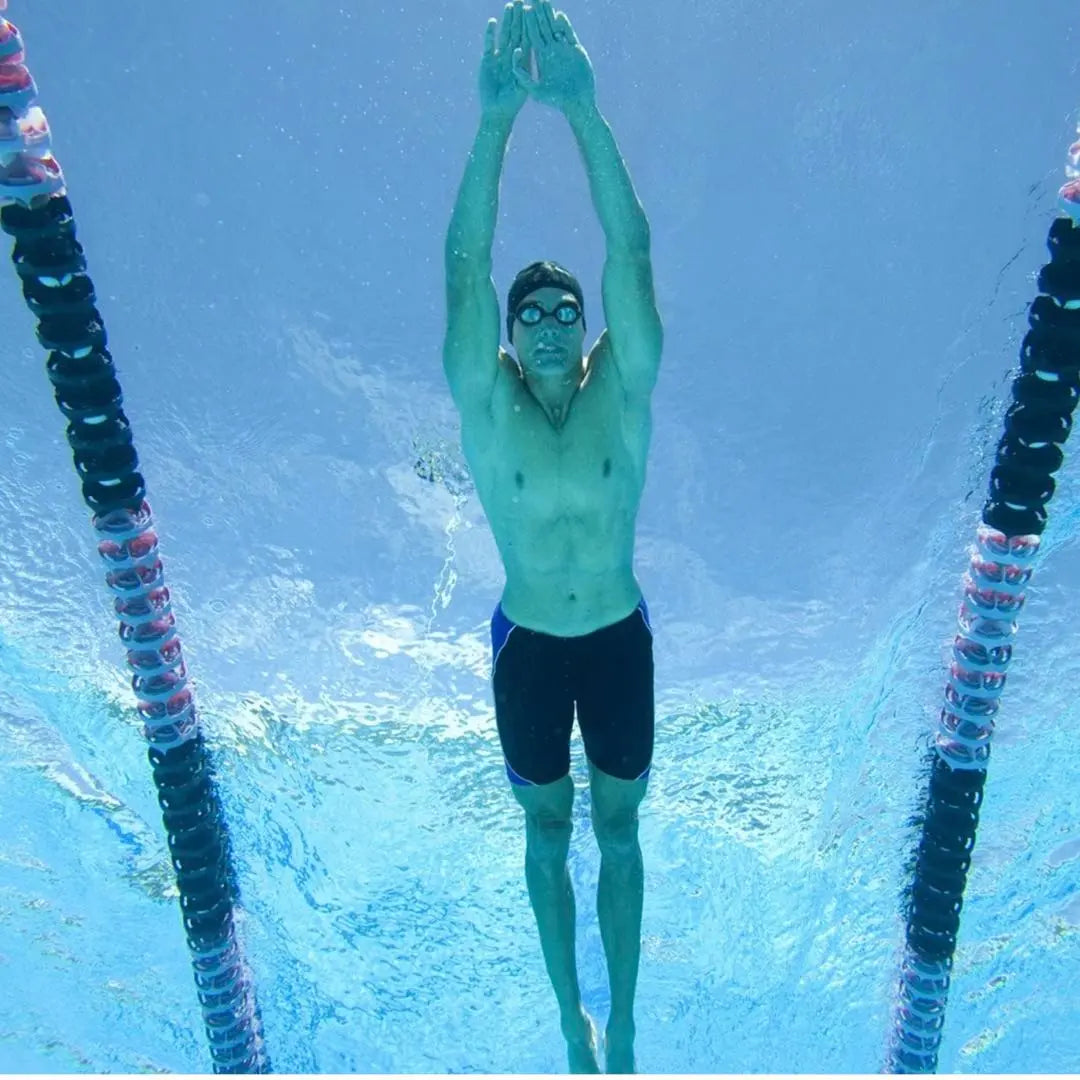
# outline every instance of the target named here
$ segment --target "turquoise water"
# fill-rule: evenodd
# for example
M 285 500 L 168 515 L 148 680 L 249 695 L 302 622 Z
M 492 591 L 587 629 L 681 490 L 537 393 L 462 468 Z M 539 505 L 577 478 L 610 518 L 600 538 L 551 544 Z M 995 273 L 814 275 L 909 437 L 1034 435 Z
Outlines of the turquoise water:
M 503 782 L 493 725 L 477 714 L 482 680 L 445 664 L 394 704 L 295 700 L 288 711 L 250 697 L 226 696 L 203 717 L 214 741 L 247 904 L 243 924 L 276 1070 L 282 1071 L 558 1071 L 563 1065 L 554 1010 L 524 890 L 520 816 Z M 918 660 L 930 619 L 915 608 L 872 645 L 863 664 L 841 681 L 828 667 L 798 695 L 746 693 L 722 701 L 662 692 L 656 772 L 641 820 L 648 886 L 638 1012 L 640 1066 L 651 1071 L 872 1071 L 880 1064 L 900 932 L 897 899 L 924 704 L 938 673 Z M 0 1049 L 7 1070 L 203 1071 L 201 1032 L 166 856 L 131 715 L 92 686 L 73 684 L 25 661 L 5 640 L 3 701 L 2 978 L 19 995 Z M 1069 758 L 1075 707 L 1046 716 L 1053 644 L 1042 627 L 1055 591 L 1051 584 L 1033 606 L 1008 714 L 1031 722 L 1001 723 L 968 898 L 942 1055 L 942 1071 L 1066 1071 L 1074 1053 L 1069 975 L 1080 956 L 1080 907 L 1074 887 L 1080 838 Z M 587 824 L 587 789 L 579 788 L 571 866 L 578 896 L 580 967 L 586 1004 L 602 1017 L 606 1007 L 603 959 L 592 905 L 598 862 Z M 481 636 L 480 628 L 442 637 L 464 652 Z M 574 769 L 580 782 L 583 763 L 576 743 Z
M 715 5 L 666 24 L 649 5 L 598 3 L 572 15 L 597 69 L 599 94 L 649 214 L 667 349 L 654 403 L 654 442 L 638 530 L 637 569 L 656 629 L 657 752 L 640 828 L 648 883 L 637 1019 L 640 1068 L 660 1072 L 875 1071 L 882 1063 L 902 933 L 899 898 L 965 565 L 1068 142 L 1073 138 L 1077 34 L 1065 0 L 972 22 L 964 5 L 919 2 L 900 11 L 790 3 L 781 17 L 745 4 Z M 442 235 L 474 126 L 472 66 L 490 10 L 477 3 L 364 20 L 348 5 L 189 4 L 183 21 L 129 0 L 106 12 L 68 1 L 24 12 L 12 1 L 64 164 L 131 416 L 187 657 L 230 822 L 244 902 L 242 927 L 277 1071 L 558 1071 L 565 1059 L 524 887 L 522 821 L 503 774 L 488 687 L 488 618 L 503 585 L 498 557 L 458 453 L 456 421 L 441 372 Z M 209 1064 L 148 766 L 107 595 L 32 328 L 11 272 L 0 302 L 0 808 L 0 1071 L 203 1071 Z M 942 1072 L 1074 1071 L 1076 1060 L 1080 829 L 1074 752 L 1079 499 L 1071 457 L 1062 471 L 999 722 L 941 1052 Z M 540 253 L 577 268 L 595 305 L 603 248 L 570 136 L 551 114 L 526 112 L 511 150 L 495 256 L 499 282 Z M 608 1003 L 594 900 L 597 869 L 579 742 L 572 859 L 584 999 L 602 1020 Z

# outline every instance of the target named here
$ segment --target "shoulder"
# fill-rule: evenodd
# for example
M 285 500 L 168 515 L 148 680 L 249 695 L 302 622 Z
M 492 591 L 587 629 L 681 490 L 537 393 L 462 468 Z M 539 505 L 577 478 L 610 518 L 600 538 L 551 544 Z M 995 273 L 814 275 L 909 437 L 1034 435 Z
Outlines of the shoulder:
M 497 360 L 494 382 L 489 396 L 483 408 L 479 410 L 471 410 L 468 415 L 462 410 L 463 432 L 466 426 L 474 437 L 481 438 L 491 433 L 498 423 L 500 418 L 520 391 L 521 381 L 520 368 L 515 358 L 500 346 L 497 350 Z
M 508 352 L 500 346 L 498 350 L 498 363 L 500 375 L 504 375 L 511 376 L 520 381 L 521 375 L 521 369 L 516 359 Z
M 585 366 L 590 380 L 594 378 L 610 381 L 613 377 L 617 377 L 617 373 L 612 370 L 613 361 L 611 340 L 608 330 L 604 329 L 588 353 Z
M 605 329 L 590 350 L 587 363 L 590 381 L 596 381 L 618 389 L 627 405 L 635 404 L 638 398 L 649 399 L 651 386 L 643 393 L 632 377 L 633 365 L 627 363 L 627 358 L 621 354 L 609 330 Z

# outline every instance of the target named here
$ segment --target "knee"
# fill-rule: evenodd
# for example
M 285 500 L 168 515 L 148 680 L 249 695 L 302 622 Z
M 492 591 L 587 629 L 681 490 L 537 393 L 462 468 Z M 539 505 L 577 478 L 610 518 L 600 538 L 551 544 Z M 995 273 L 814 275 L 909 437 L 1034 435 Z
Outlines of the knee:
M 561 869 L 567 858 L 572 830 L 571 820 L 538 815 L 526 815 L 526 857 L 542 865 Z
M 602 856 L 614 859 L 624 859 L 632 857 L 638 853 L 638 818 L 636 809 L 615 815 L 603 816 L 594 815 L 593 820 L 594 833 Z

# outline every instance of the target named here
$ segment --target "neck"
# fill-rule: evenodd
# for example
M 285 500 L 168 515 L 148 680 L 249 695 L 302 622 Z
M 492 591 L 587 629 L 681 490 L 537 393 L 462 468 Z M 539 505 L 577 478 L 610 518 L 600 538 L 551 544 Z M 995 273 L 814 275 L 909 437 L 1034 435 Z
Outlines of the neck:
M 548 375 L 523 374 L 526 386 L 543 409 L 549 419 L 556 427 L 560 427 L 565 421 L 571 402 L 581 385 L 584 373 L 584 363 L 571 371 Z

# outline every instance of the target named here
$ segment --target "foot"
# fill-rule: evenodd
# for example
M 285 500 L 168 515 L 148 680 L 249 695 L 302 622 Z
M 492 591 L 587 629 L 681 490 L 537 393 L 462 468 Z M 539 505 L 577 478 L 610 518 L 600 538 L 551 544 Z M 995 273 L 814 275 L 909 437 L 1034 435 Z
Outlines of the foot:
M 634 1032 L 632 1028 L 628 1030 L 623 1029 L 615 1030 L 609 1027 L 605 1036 L 605 1058 L 606 1072 L 610 1074 L 632 1074 L 636 1072 L 634 1052 Z
M 562 1032 L 567 1041 L 568 1059 L 568 1072 L 576 1074 L 599 1074 L 600 1070 L 596 1056 L 597 1040 L 595 1024 L 583 1007 L 578 1014 L 563 1022 Z

